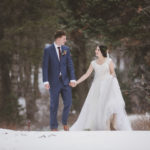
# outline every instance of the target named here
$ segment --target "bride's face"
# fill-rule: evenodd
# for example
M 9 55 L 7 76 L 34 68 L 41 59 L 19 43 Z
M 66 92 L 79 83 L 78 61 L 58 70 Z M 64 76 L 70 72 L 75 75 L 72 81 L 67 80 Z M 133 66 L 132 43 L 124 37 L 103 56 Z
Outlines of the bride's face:
M 97 57 L 101 57 L 102 55 L 102 54 L 98 46 L 97 46 L 95 50 L 95 54 Z

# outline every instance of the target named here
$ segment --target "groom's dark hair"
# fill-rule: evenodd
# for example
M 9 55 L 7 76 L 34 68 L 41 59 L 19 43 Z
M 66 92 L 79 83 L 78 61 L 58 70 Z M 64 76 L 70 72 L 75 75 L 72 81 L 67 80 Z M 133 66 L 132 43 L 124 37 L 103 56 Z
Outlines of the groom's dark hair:
M 56 30 L 54 37 L 55 39 L 59 38 L 63 36 L 66 36 L 66 33 L 64 31 L 60 30 L 58 30 L 57 32 Z

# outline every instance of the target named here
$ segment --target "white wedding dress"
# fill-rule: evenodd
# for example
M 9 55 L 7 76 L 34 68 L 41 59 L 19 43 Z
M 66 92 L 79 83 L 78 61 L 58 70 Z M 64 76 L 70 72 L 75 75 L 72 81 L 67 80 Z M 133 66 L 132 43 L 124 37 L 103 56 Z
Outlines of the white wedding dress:
M 131 126 L 126 113 L 125 109 L 125 105 L 118 82 L 116 77 L 114 77 L 110 74 L 109 65 L 109 64 L 111 60 L 110 58 L 107 58 L 105 62 L 102 64 L 97 64 L 96 60 L 92 61 L 91 63 L 94 69 L 95 73 L 94 79 L 84 104 L 77 120 L 72 126 L 70 129 L 71 131 L 92 130 L 108 130 L 107 127 L 107 122 L 112 114 L 116 114 L 116 120 L 115 122 L 116 126 L 116 130 L 131 130 Z

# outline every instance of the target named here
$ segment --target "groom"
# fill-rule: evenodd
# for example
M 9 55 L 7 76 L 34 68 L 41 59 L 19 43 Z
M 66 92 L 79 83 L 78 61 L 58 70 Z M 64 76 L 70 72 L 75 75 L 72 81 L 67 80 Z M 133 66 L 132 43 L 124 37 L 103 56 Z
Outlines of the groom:
M 58 127 L 57 116 L 58 107 L 59 103 L 59 94 L 61 94 L 63 101 L 64 107 L 62 117 L 62 123 L 65 131 L 69 130 L 67 123 L 69 113 L 72 102 L 72 94 L 71 87 L 74 87 L 76 83 L 73 64 L 70 54 L 70 50 L 69 47 L 65 46 L 66 40 L 66 35 L 64 31 L 57 31 L 54 36 L 55 40 L 53 44 L 48 47 L 47 46 L 44 50 L 43 63 L 43 81 L 46 89 L 48 89 L 50 93 L 50 127 L 52 131 L 57 131 Z

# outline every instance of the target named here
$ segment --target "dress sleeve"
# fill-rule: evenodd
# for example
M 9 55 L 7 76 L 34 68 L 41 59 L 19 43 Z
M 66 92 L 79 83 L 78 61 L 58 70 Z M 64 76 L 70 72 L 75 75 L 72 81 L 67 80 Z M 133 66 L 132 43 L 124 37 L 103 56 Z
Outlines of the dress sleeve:
M 95 64 L 95 60 L 94 60 L 90 62 L 92 63 L 91 64 L 94 69 Z
M 110 57 L 107 62 L 108 64 L 109 65 L 112 61 L 114 65 L 114 68 L 116 68 L 116 66 L 112 59 Z
M 111 58 L 108 58 L 107 62 L 109 65 L 112 60 Z

